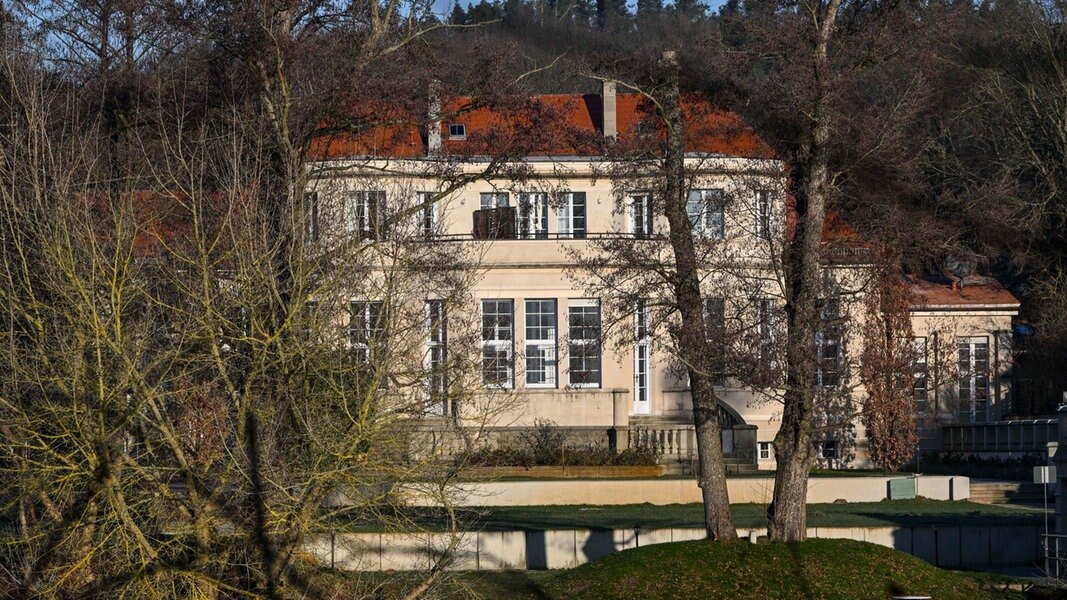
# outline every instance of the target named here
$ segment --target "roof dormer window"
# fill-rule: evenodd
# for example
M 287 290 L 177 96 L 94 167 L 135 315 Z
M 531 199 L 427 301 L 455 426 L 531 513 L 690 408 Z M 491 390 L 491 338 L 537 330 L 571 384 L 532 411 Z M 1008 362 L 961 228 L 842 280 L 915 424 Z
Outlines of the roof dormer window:
M 466 129 L 464 124 L 460 123 L 448 124 L 448 136 L 450 140 L 464 140 L 466 137 Z

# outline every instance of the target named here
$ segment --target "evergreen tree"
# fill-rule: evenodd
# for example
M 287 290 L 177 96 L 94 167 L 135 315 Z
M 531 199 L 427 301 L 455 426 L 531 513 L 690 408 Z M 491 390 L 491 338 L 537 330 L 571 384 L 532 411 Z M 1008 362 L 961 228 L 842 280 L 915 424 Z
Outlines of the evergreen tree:
M 453 25 L 465 25 L 468 21 L 468 16 L 462 5 L 458 2 L 454 4 L 448 22 Z
M 599 29 L 612 28 L 617 28 L 628 20 L 630 15 L 626 4 L 626 0 L 596 0 L 595 4 L 596 10 L 596 24 Z
M 501 6 L 495 3 L 491 3 L 486 0 L 482 0 L 476 5 L 471 5 L 467 11 L 467 24 L 478 24 L 501 20 L 503 16 L 503 12 Z
M 638 18 L 654 17 L 663 13 L 663 0 L 637 0 L 637 6 L 636 11 Z
M 702 18 L 706 16 L 707 6 L 700 0 L 675 0 L 674 11 L 677 15 L 685 17 L 692 20 Z

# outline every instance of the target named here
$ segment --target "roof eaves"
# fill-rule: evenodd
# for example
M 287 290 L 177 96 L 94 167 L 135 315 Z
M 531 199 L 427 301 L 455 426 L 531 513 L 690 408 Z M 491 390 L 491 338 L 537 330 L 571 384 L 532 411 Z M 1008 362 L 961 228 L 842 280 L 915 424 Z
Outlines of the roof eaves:
M 909 311 L 915 312 L 925 310 L 952 311 L 958 312 L 975 311 L 1018 311 L 1021 305 L 1019 303 L 1011 304 L 989 304 L 981 303 L 967 304 L 956 303 L 952 304 L 913 304 L 909 306 Z

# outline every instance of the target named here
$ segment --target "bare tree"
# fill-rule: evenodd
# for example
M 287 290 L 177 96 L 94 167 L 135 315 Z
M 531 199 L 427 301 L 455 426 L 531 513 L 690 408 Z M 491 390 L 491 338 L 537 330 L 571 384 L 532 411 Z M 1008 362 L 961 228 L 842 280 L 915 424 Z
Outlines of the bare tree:
M 465 155 L 421 162 L 395 172 L 396 161 L 308 162 L 323 140 L 420 129 L 432 121 L 426 98 L 399 87 L 392 112 L 342 93 L 346 85 L 315 69 L 314 56 L 295 50 L 342 42 L 362 60 L 345 66 L 373 74 L 372 65 L 404 72 L 403 49 L 427 30 L 415 7 L 354 4 L 351 11 L 333 14 L 325 3 L 247 3 L 200 22 L 213 39 L 191 38 L 241 61 L 223 79 L 222 93 L 204 105 L 194 51 L 161 84 L 172 97 L 137 107 L 142 126 L 128 132 L 124 144 L 142 157 L 126 163 L 118 186 L 111 166 L 99 164 L 108 130 L 79 111 L 77 88 L 47 68 L 46 54 L 7 46 L 4 56 L 3 212 L 3 328 L 4 505 L 19 527 L 5 562 L 4 590 L 22 596 L 323 597 L 342 594 L 317 578 L 308 550 L 322 531 L 354 521 L 417 529 L 408 510 L 412 496 L 443 507 L 452 532 L 435 565 L 410 591 L 421 595 L 439 579 L 457 547 L 459 526 L 451 501 L 457 469 L 447 460 L 457 439 L 470 443 L 493 412 L 474 405 L 479 358 L 462 332 L 477 331 L 463 311 L 478 255 L 463 247 L 423 243 L 418 216 L 467 182 L 505 170 L 499 157 L 470 166 Z M 332 187 L 362 177 L 394 200 L 355 227 L 336 226 L 355 210 Z M 416 197 L 409 185 L 422 179 L 436 182 L 429 198 Z M 384 74 L 367 93 L 387 90 Z
M 916 377 L 926 377 L 921 373 L 916 373 L 920 355 L 912 331 L 909 310 L 909 294 L 904 280 L 894 267 L 899 261 L 885 260 L 890 267 L 884 270 L 875 278 L 876 284 L 867 292 L 865 318 L 860 325 L 864 344 L 860 361 L 860 377 L 866 392 L 863 415 L 870 460 L 883 469 L 894 471 L 915 456 L 918 440 L 915 400 Z
M 709 538 L 722 541 L 736 541 L 737 537 L 729 506 L 718 416 L 719 409 L 713 383 L 715 368 L 714 353 L 711 349 L 704 314 L 700 283 L 699 266 L 693 240 L 693 230 L 687 210 L 689 196 L 684 162 L 685 150 L 685 121 L 682 113 L 676 55 L 664 54 L 663 68 L 668 72 L 668 80 L 659 101 L 667 138 L 663 162 L 665 178 L 663 193 L 664 212 L 669 225 L 669 237 L 676 270 L 673 293 L 680 318 L 679 326 L 673 333 L 677 340 L 681 356 L 686 364 L 692 392 L 694 424 L 696 428 L 698 445 L 699 479 L 705 505 L 705 527 Z
M 914 26 L 913 12 L 898 5 L 868 5 L 830 0 L 793 6 L 771 5 L 740 22 L 735 83 L 744 102 L 736 103 L 740 110 L 789 165 L 794 223 L 781 256 L 784 309 L 784 384 L 782 416 L 774 444 L 777 463 L 774 493 L 768 516 L 771 538 L 784 541 L 804 540 L 806 533 L 805 503 L 809 473 L 817 458 L 816 433 L 819 428 L 818 342 L 830 293 L 827 260 L 835 248 L 828 240 L 834 214 L 847 217 L 860 214 L 850 209 L 888 194 L 909 197 L 917 165 L 913 117 L 925 108 L 926 47 L 921 43 L 899 45 L 901 32 Z M 861 234 L 878 230 L 874 221 L 850 223 Z
M 620 80 L 619 85 L 637 91 L 643 100 L 646 130 L 625 132 L 607 146 L 603 173 L 612 181 L 616 211 L 628 224 L 622 235 L 592 241 L 588 253 L 575 255 L 583 269 L 575 278 L 592 294 L 610 305 L 609 327 L 619 347 L 629 347 L 644 339 L 655 340 L 658 353 L 664 351 L 674 360 L 682 382 L 688 380 L 697 442 L 698 480 L 704 499 L 705 528 L 710 539 L 730 541 L 738 539 L 729 506 L 720 419 L 723 411 L 716 387 L 727 374 L 746 373 L 756 378 L 756 370 L 740 367 L 736 361 L 742 356 L 747 368 L 753 366 L 752 354 L 740 348 L 760 335 L 747 318 L 726 318 L 727 312 L 748 315 L 750 307 L 746 293 L 760 288 L 758 259 L 747 255 L 743 242 L 723 236 L 726 230 L 736 231 L 734 192 L 720 190 L 742 178 L 760 181 L 764 190 L 781 185 L 781 174 L 774 161 L 761 158 L 762 146 L 746 147 L 756 158 L 722 157 L 703 147 L 710 139 L 726 148 L 754 137 L 735 117 L 713 107 L 703 98 L 682 99 L 677 54 L 667 51 L 659 65 L 660 77 L 640 82 Z M 694 139 L 703 142 L 696 150 L 687 148 Z M 731 277 L 733 269 L 746 273 L 744 278 Z M 768 215 L 767 226 L 780 223 Z M 666 331 L 667 340 L 656 334 Z

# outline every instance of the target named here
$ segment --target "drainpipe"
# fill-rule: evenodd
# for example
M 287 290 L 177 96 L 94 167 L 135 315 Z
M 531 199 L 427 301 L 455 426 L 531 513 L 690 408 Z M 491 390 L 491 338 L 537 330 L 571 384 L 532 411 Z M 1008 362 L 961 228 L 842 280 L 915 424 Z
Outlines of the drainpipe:
M 617 452 L 625 451 L 628 447 L 629 438 L 628 433 L 629 428 L 628 424 L 629 416 L 629 390 L 623 389 L 612 389 L 613 409 L 613 425 L 612 429 L 615 437 L 615 448 Z

